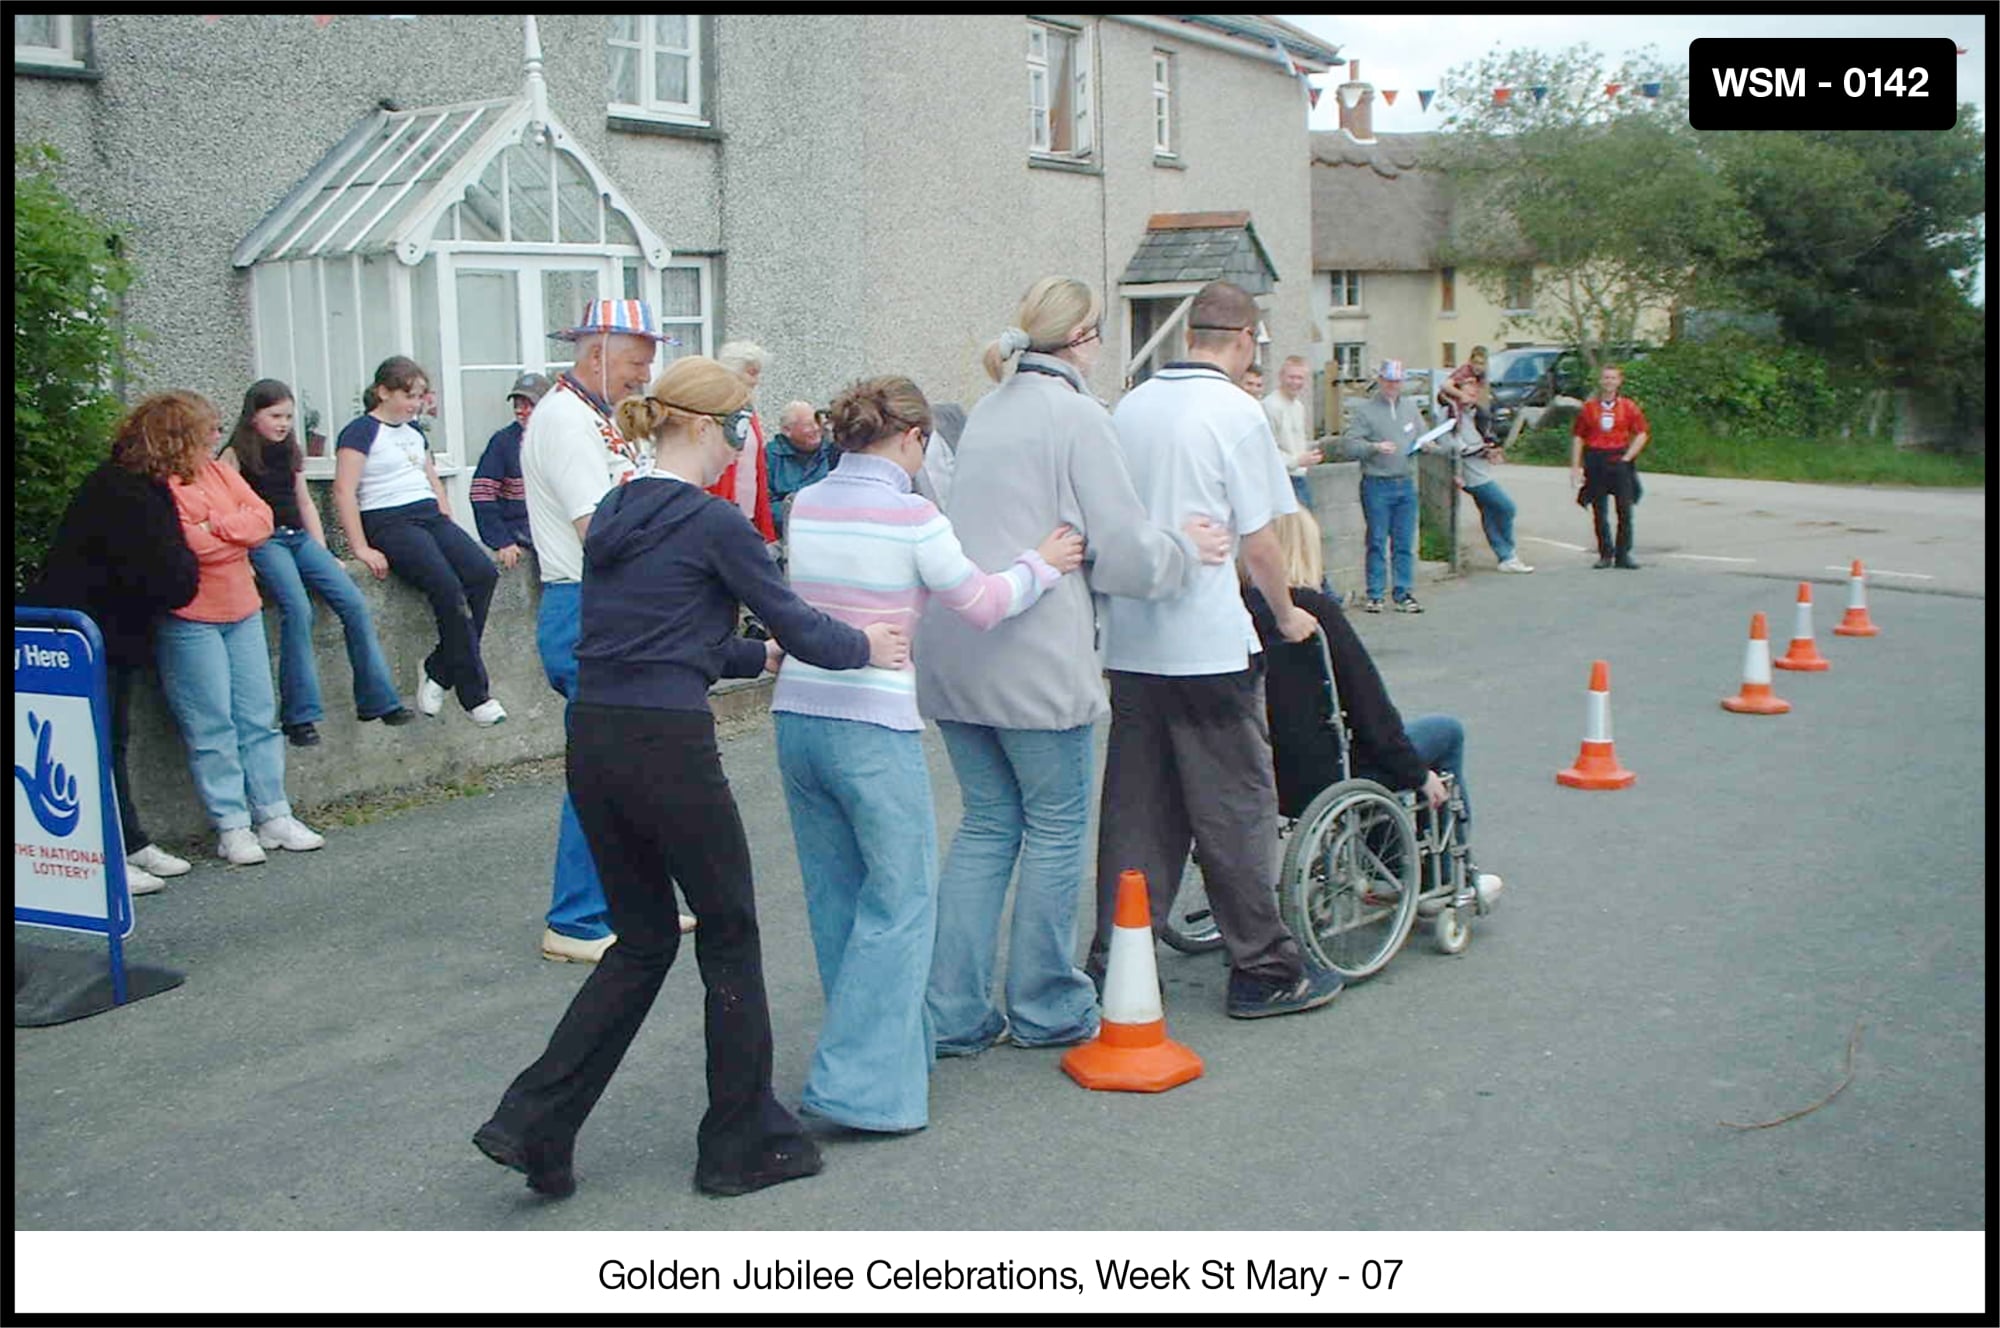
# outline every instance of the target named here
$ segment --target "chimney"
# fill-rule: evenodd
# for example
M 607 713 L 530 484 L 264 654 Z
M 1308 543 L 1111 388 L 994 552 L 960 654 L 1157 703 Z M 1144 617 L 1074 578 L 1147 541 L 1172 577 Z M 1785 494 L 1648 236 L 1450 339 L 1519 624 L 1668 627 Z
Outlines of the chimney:
M 1358 60 L 1352 60 L 1347 67 L 1349 78 L 1336 89 L 1339 127 L 1353 140 L 1363 143 L 1372 143 L 1372 102 L 1376 93 L 1371 84 L 1360 81 L 1360 68 Z

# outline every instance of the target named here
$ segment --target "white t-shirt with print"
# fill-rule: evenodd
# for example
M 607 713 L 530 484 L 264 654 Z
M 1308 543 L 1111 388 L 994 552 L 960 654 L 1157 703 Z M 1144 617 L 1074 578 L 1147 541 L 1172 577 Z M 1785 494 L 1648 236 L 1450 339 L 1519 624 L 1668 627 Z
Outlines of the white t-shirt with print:
M 575 519 L 593 513 L 601 498 L 634 470 L 633 462 L 611 450 L 603 429 L 611 427 L 586 400 L 560 384 L 545 395 L 532 414 L 523 435 L 521 462 L 530 530 L 543 582 L 579 582 L 583 574 L 583 545 L 574 525 Z
M 365 462 L 356 489 L 357 510 L 368 511 L 398 507 L 436 497 L 425 471 L 428 443 L 423 434 L 411 424 L 392 425 L 379 422 L 372 441 L 364 454 Z
M 1176 530 L 1192 515 L 1204 514 L 1224 524 L 1239 538 L 1298 508 L 1264 410 L 1218 369 L 1191 366 L 1165 368 L 1122 399 L 1111 416 L 1133 486 L 1155 525 Z M 1261 648 L 1242 596 L 1233 562 L 1198 565 L 1181 595 L 1156 601 L 1109 595 L 1105 615 L 1105 665 L 1108 669 L 1165 676 L 1191 676 L 1241 672 Z

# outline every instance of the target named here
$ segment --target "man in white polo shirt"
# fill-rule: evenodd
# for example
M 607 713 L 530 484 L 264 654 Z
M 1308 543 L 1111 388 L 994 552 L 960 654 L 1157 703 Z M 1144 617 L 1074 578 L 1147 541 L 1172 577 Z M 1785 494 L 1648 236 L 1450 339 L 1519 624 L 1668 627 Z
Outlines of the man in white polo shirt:
M 1103 631 L 1113 713 L 1099 818 L 1097 927 L 1087 969 L 1102 974 L 1113 926 L 1117 877 L 1126 868 L 1145 872 L 1153 918 L 1164 918 L 1181 879 L 1191 840 L 1198 849 L 1211 907 L 1230 957 L 1227 1014 L 1241 1019 L 1283 1014 L 1324 1006 L 1342 989 L 1340 976 L 1310 961 L 1276 913 L 1277 800 L 1264 703 L 1262 650 L 1232 565 L 1196 567 L 1183 594 L 1168 600 L 1108 596 Z M 1197 513 L 1221 522 L 1237 535 L 1250 579 L 1274 608 L 1285 640 L 1303 641 L 1317 622 L 1292 603 L 1272 519 L 1298 509 L 1261 405 L 1235 385 L 1256 351 L 1258 309 L 1247 291 L 1219 280 L 1201 288 L 1188 312 L 1188 359 L 1169 364 L 1119 402 L 1112 419 L 1132 482 L 1153 523 L 1172 530 Z
M 639 300 L 593 300 L 578 326 L 556 335 L 579 343 L 576 360 L 536 406 L 522 438 L 521 463 L 530 529 L 543 585 L 537 621 L 537 645 L 549 683 L 569 701 L 574 699 L 577 683 L 575 652 L 580 626 L 583 537 L 601 497 L 636 472 L 638 450 L 621 437 L 612 419 L 617 400 L 646 390 L 659 342 L 669 340 L 657 331 L 650 308 Z M 551 901 L 541 948 L 545 959 L 595 963 L 615 941 L 599 876 L 567 792 L 562 803 Z

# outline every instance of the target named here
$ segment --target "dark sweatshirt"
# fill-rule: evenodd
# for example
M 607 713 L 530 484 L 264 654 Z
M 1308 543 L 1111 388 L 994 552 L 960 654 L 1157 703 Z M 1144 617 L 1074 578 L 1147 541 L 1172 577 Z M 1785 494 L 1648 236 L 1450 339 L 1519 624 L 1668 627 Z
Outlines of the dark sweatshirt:
M 151 662 L 153 629 L 161 616 L 192 601 L 200 585 L 197 558 L 184 539 L 179 512 L 167 484 L 107 460 L 86 477 L 70 500 L 46 559 L 42 575 L 21 593 L 19 604 L 71 608 L 86 612 L 99 626 L 109 663 L 140 668 Z
M 1326 723 L 1328 710 L 1318 645 L 1313 639 L 1289 644 L 1279 635 L 1269 606 L 1255 587 L 1246 587 L 1245 600 L 1267 655 L 1266 701 L 1281 815 L 1293 817 L 1302 813 L 1311 800 L 1338 778 L 1338 744 Z M 1402 721 L 1369 654 L 1338 606 L 1315 588 L 1293 587 L 1292 601 L 1318 619 L 1326 638 L 1340 697 L 1353 740 L 1351 760 L 1355 776 L 1375 778 L 1393 790 L 1420 789 L 1429 771 L 1404 732 Z
M 868 662 L 870 647 L 865 634 L 814 609 L 794 595 L 778 574 L 760 535 L 735 505 L 675 478 L 645 477 L 612 489 L 596 508 L 584 543 L 578 700 L 585 703 L 706 712 L 708 687 L 719 677 L 753 677 L 765 667 L 765 643 L 735 636 L 737 605 L 748 605 L 787 652 L 823 669 L 854 669 Z

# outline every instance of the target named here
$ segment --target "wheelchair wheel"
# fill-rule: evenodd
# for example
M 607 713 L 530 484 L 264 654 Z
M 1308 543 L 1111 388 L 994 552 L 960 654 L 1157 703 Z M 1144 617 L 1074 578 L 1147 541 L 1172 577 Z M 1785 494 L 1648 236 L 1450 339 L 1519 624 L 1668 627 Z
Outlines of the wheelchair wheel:
M 1203 876 L 1197 859 L 1191 854 L 1184 870 L 1179 890 L 1159 929 L 1159 935 L 1169 946 L 1184 954 L 1199 954 L 1212 952 L 1222 947 L 1223 939 L 1210 909 Z
M 1351 981 L 1369 976 L 1385 965 L 1406 938 L 1417 914 L 1419 875 L 1418 847 L 1412 817 L 1392 792 L 1370 780 L 1344 780 L 1321 793 L 1301 817 L 1286 849 L 1280 883 L 1280 911 L 1288 927 L 1310 954 Z
M 1433 941 L 1439 951 L 1449 955 L 1461 954 L 1467 947 L 1471 938 L 1471 924 L 1456 907 L 1445 907 L 1433 921 Z

